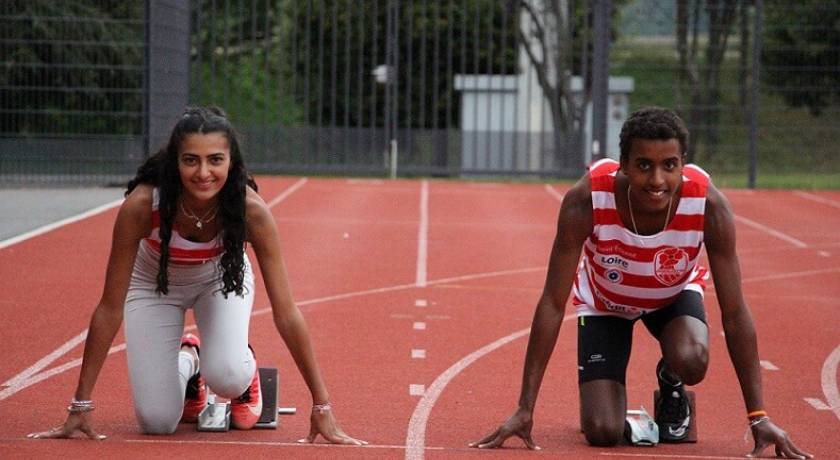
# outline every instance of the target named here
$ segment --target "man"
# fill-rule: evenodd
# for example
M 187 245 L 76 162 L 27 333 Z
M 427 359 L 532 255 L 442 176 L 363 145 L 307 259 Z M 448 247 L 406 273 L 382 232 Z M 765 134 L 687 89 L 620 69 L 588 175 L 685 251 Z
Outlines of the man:
M 708 329 L 702 300 L 706 270 L 698 264 L 701 248 L 705 244 L 721 310 L 728 351 L 740 382 L 749 425 L 755 440 L 754 456 L 773 443 L 778 454 L 790 458 L 808 458 L 764 412 L 755 329 L 742 293 L 733 217 L 727 200 L 710 182 L 707 174 L 697 166 L 685 164 L 688 133 L 682 120 L 671 110 L 651 106 L 633 113 L 623 125 L 620 137 L 620 163 L 607 159 L 595 163 L 567 194 L 560 209 L 557 233 L 551 254 L 544 290 L 536 309 L 527 350 L 518 409 L 496 430 L 471 446 L 483 448 L 499 447 L 510 435 L 521 437 L 529 449 L 538 449 L 531 436 L 533 410 L 544 372 L 556 342 L 570 288 L 578 317 L 578 355 L 581 422 L 586 441 L 595 446 L 614 446 L 623 438 L 626 409 L 625 377 L 635 321 L 640 319 L 659 342 L 663 354 L 656 371 L 661 394 L 656 413 L 662 442 L 677 442 L 687 437 L 691 413 L 684 386 L 701 382 L 708 366 Z

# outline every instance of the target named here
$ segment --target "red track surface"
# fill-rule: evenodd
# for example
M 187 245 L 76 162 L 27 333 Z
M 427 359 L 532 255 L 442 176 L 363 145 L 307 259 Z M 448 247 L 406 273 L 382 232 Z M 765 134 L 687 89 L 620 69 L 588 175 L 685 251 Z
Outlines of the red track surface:
M 308 431 L 309 394 L 272 324 L 262 287 L 256 298 L 250 334 L 262 364 L 281 368 L 281 405 L 298 407 L 298 415 L 282 417 L 279 430 L 198 434 L 191 425 L 181 425 L 175 436 L 149 437 L 138 433 L 129 393 L 124 353 L 118 349 L 107 361 L 95 390 L 97 428 L 109 436 L 105 442 L 28 440 L 26 434 L 60 423 L 77 378 L 81 344 L 61 347 L 85 330 L 92 307 L 100 294 L 115 209 L 0 250 L 0 276 L 6 288 L 0 304 L 0 344 L 5 353 L 0 365 L 0 458 L 146 458 L 196 457 L 204 458 L 281 456 L 288 458 L 536 458 L 540 457 L 699 458 L 741 457 L 752 448 L 744 439 L 746 426 L 740 393 L 726 351 L 713 289 L 707 295 L 711 334 L 711 365 L 705 381 L 696 387 L 700 442 L 696 444 L 606 449 L 588 447 L 578 429 L 574 327 L 564 326 L 537 407 L 534 438 L 545 450 L 528 453 L 517 439 L 500 451 L 479 451 L 465 446 L 490 431 L 512 411 L 518 396 L 527 330 L 542 285 L 559 203 L 543 184 L 486 184 L 428 181 L 428 224 L 425 287 L 418 269 L 422 182 L 312 178 L 274 207 L 295 295 L 307 319 L 340 423 L 350 434 L 372 442 L 367 448 L 293 444 Z M 757 326 L 762 359 L 779 369 L 763 371 L 765 398 L 770 415 L 802 447 L 822 458 L 840 458 L 840 398 L 837 387 L 840 352 L 840 265 L 840 192 L 732 191 L 728 193 L 736 215 L 745 292 Z M 639 327 L 628 373 L 629 404 L 652 409 L 653 370 L 658 357 L 656 343 Z M 261 178 L 261 193 L 269 202 L 300 180 L 296 178 Z M 424 385 L 425 396 L 409 395 L 410 385 Z M 814 398 L 830 408 L 818 409 L 804 399 Z M 26 375 L 25 371 L 48 356 L 47 362 Z M 425 350 L 425 358 L 412 358 L 412 350 Z M 51 371 L 55 374 L 39 381 L 38 376 Z M 113 345 L 124 344 L 121 333 Z

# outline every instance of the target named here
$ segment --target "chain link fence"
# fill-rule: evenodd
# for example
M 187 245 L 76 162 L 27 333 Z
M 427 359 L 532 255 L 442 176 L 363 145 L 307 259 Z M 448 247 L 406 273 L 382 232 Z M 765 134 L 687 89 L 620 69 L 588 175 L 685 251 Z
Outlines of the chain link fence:
M 82 183 L 123 180 L 149 152 L 157 149 L 184 103 L 224 106 L 244 136 L 248 164 L 255 172 L 304 174 L 575 177 L 595 155 L 617 156 L 618 130 L 629 112 L 648 104 L 675 108 L 690 126 L 690 157 L 728 184 L 746 185 L 779 174 L 835 178 L 840 171 L 837 150 L 840 132 L 833 121 L 840 110 L 840 0 L 788 2 L 776 0 L 612 0 L 608 21 L 594 21 L 593 13 L 605 0 L 210 0 L 133 2 L 90 0 L 69 3 L 38 0 L 0 3 L 0 42 L 4 64 L 0 76 L 0 184 L 65 181 Z M 608 79 L 604 88 L 597 85 L 599 64 L 593 57 L 600 43 L 608 43 Z M 591 101 L 606 102 L 605 141 L 595 144 L 604 121 L 590 118 L 605 112 Z

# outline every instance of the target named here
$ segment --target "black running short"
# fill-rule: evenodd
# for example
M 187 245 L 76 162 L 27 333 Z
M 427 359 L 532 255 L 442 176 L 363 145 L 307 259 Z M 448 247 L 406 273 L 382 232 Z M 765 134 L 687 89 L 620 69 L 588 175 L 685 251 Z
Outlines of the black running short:
M 636 319 L 629 319 L 613 316 L 584 316 L 578 318 L 578 357 L 579 383 L 600 379 L 609 379 L 625 384 L 626 370 L 629 360 L 632 345 L 633 325 L 640 318 L 652 336 L 658 339 L 667 323 L 672 319 L 679 316 L 692 316 L 707 324 L 706 316 L 701 294 L 695 291 L 684 290 L 671 305 L 644 315 Z

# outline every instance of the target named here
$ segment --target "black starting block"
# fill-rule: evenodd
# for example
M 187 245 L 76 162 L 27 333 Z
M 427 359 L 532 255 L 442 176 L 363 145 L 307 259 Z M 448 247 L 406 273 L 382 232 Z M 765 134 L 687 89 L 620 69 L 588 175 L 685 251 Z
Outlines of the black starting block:
M 695 407 L 695 393 L 686 389 L 685 393 L 689 403 L 690 413 L 690 417 L 687 436 L 683 439 L 678 441 L 671 441 L 660 438 L 660 442 L 667 443 L 696 443 L 698 439 L 697 418 L 697 413 Z M 657 416 L 656 411 L 658 404 L 660 391 L 655 389 L 654 396 L 654 420 Z
M 259 419 L 253 428 L 270 429 L 276 429 L 278 424 L 278 415 L 292 415 L 296 413 L 296 408 L 278 408 L 279 394 L 279 383 L 278 372 L 276 368 L 259 368 L 263 408 Z M 228 431 L 230 427 L 230 415 L 231 411 L 229 402 L 217 402 L 214 394 L 210 393 L 208 388 L 208 403 L 198 416 L 197 431 L 210 431 L 221 432 Z

